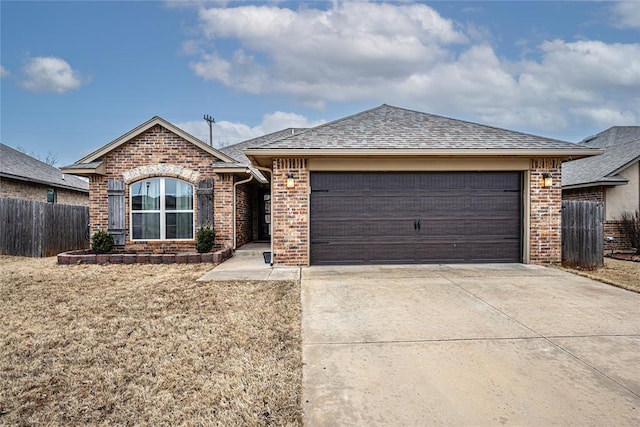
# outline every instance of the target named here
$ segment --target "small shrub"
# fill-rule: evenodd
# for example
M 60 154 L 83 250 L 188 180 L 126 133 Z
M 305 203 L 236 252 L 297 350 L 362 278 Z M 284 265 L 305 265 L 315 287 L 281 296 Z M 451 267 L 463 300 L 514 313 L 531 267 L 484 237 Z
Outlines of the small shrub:
M 101 254 L 108 253 L 113 249 L 114 245 L 114 240 L 112 236 L 104 231 L 100 230 L 93 234 L 91 241 L 91 247 L 93 252 L 97 254 Z
M 205 253 L 211 251 L 214 245 L 215 241 L 215 231 L 211 226 L 206 226 L 200 228 L 197 233 L 196 249 L 198 253 Z
M 632 247 L 636 249 L 636 254 L 640 254 L 640 211 L 636 209 L 635 213 L 629 212 L 623 212 L 619 220 L 618 226 L 620 233 L 628 239 Z

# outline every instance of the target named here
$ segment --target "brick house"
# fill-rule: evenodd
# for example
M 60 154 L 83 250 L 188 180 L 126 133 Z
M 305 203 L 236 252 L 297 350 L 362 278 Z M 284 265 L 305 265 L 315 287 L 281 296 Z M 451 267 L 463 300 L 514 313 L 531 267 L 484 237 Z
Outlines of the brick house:
M 580 145 L 586 147 L 600 149 L 605 152 L 597 156 L 571 161 L 563 164 L 562 173 L 562 197 L 566 200 L 574 200 L 597 201 L 605 204 L 605 214 L 604 235 L 615 240 L 606 243 L 606 250 L 622 250 L 630 248 L 630 244 L 618 231 L 619 219 L 623 212 L 634 212 L 640 209 L 640 126 L 616 126 L 583 140 Z
M 75 176 L 63 173 L 60 169 L 56 168 L 8 146 L 0 143 L 0 197 L 30 200 L 52 203 L 87 206 L 89 199 L 89 183 Z
M 90 213 L 93 230 L 105 229 L 114 235 L 123 251 L 193 251 L 195 229 L 209 222 L 215 226 L 218 246 L 235 248 L 253 240 L 271 240 L 274 265 L 460 262 L 517 262 L 549 264 L 560 263 L 561 163 L 567 159 L 594 155 L 600 151 L 564 142 L 384 105 L 310 129 L 288 129 L 218 150 L 212 148 L 157 116 L 65 169 L 90 177 Z

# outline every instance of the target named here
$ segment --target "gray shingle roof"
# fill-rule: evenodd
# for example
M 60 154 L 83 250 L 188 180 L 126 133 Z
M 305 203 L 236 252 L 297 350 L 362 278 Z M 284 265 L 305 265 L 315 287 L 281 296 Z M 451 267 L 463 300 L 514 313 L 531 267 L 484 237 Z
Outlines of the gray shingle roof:
M 31 182 L 37 183 L 84 192 L 88 192 L 89 186 L 88 182 L 72 175 L 62 173 L 62 171 L 10 147 L 0 143 L 0 176 Z
M 385 105 L 322 125 L 258 147 L 247 147 L 253 150 L 266 149 L 442 149 L 511 149 L 515 150 L 548 149 L 568 150 L 582 148 L 576 144 L 444 117 Z
M 631 141 L 640 140 L 640 126 L 614 126 L 604 131 L 592 136 L 585 138 L 580 144 L 590 147 L 599 148 L 605 148 L 614 145 L 622 144 Z
M 245 141 L 219 149 L 219 151 L 234 159 L 240 164 L 249 167 L 253 173 L 265 182 L 264 175 L 258 170 L 250 166 L 250 161 L 244 153 L 244 149 L 258 147 L 295 134 L 305 130 L 304 128 L 288 128 L 283 130 L 275 132 Z
M 626 183 L 627 179 L 616 174 L 632 163 L 640 160 L 640 139 L 619 143 L 607 136 L 606 139 L 602 139 L 596 144 L 601 144 L 605 140 L 607 145 L 596 145 L 605 149 L 604 153 L 600 155 L 564 163 L 562 167 L 562 186 L 565 188 L 576 188 L 597 185 L 618 185 Z

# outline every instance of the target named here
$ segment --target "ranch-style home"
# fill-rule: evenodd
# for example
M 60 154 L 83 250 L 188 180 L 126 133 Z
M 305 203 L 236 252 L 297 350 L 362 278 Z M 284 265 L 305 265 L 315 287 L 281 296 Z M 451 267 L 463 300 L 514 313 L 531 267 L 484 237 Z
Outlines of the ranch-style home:
M 0 144 L 0 197 L 7 198 L 29 200 L 54 204 L 77 205 L 87 206 L 89 198 L 89 184 L 84 180 L 72 175 L 66 175 L 59 169 L 4 144 Z
M 89 177 L 91 231 L 105 230 L 112 234 L 122 252 L 170 252 L 193 251 L 197 228 L 209 224 L 215 226 L 217 246 L 235 249 L 250 241 L 271 241 L 273 265 L 298 265 L 398 263 L 476 263 L 499 262 L 553 264 L 561 262 L 561 166 L 564 161 L 600 154 L 599 150 L 561 141 L 384 105 L 310 129 L 288 129 L 218 150 L 156 116 L 62 171 Z

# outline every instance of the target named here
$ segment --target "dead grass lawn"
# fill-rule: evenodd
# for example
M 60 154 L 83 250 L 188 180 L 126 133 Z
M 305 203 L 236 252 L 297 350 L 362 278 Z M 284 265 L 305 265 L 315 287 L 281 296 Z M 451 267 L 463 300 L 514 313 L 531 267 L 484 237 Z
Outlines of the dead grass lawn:
M 33 425 L 142 424 L 151 425 L 301 425 L 301 357 L 299 285 L 291 282 L 196 282 L 212 265 L 94 265 L 58 266 L 53 258 L 40 259 L 0 257 L 0 311 L 3 320 L 0 334 L 0 424 Z
M 583 270 L 566 268 L 566 270 L 575 273 L 606 283 L 637 292 L 640 292 L 640 262 L 625 261 L 608 258 L 604 259 L 605 266 L 595 270 Z

